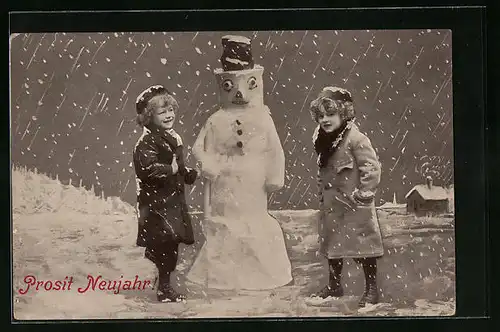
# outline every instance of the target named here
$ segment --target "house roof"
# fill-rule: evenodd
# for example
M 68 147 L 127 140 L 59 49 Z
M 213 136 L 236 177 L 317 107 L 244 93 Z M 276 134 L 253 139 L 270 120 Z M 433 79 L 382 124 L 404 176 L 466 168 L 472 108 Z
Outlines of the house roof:
M 421 195 L 424 200 L 445 200 L 449 199 L 448 195 L 446 191 L 443 187 L 439 186 L 432 186 L 432 189 L 429 189 L 427 185 L 417 185 L 410 190 L 405 197 L 406 200 L 414 191 L 416 191 Z

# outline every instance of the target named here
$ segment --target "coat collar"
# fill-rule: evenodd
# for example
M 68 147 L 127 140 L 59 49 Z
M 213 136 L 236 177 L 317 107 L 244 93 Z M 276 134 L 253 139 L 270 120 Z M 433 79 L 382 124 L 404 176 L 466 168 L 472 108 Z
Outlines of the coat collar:
M 163 130 L 155 127 L 151 128 L 144 126 L 143 129 L 143 136 L 153 133 L 155 133 L 161 136 L 166 138 L 167 140 L 171 140 L 172 137 L 176 142 L 177 147 L 178 146 L 182 146 L 183 144 L 182 139 L 178 133 L 172 128 L 172 129 Z
M 319 134 L 320 126 L 319 124 L 318 124 L 315 129 L 312 136 L 312 141 L 313 143 L 316 142 L 317 139 Z M 353 122 L 350 125 L 350 129 L 349 131 L 359 130 L 358 126 Z
M 352 155 L 349 158 L 350 152 L 351 138 L 356 135 L 357 132 L 359 132 L 359 129 L 354 123 L 346 134 L 344 138 L 340 143 L 335 154 L 328 159 L 327 164 L 333 166 L 351 161 Z

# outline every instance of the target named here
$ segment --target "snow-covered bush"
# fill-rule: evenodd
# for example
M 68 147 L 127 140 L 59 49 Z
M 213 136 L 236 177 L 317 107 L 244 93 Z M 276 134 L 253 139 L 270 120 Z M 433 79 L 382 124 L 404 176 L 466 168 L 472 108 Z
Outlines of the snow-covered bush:
M 53 179 L 44 174 L 38 173 L 36 169 L 32 171 L 25 168 L 15 167 L 12 170 L 12 207 L 14 213 L 23 214 L 29 214 L 45 212 L 52 212 L 75 211 L 88 214 L 93 214 L 134 213 L 134 208 L 117 197 L 110 197 L 106 198 L 95 195 L 94 190 L 88 190 L 83 187 L 76 187 L 72 185 L 66 185 L 62 183 L 57 179 Z

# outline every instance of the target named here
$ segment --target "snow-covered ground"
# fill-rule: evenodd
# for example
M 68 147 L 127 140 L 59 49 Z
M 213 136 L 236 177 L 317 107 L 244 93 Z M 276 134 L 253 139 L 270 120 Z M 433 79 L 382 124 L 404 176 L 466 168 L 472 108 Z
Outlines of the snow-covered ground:
M 82 190 L 62 186 L 55 181 L 38 174 L 15 171 L 13 177 L 13 281 L 14 315 L 16 319 L 47 319 L 174 318 L 348 316 L 454 315 L 455 307 L 455 260 L 453 219 L 431 218 L 418 219 L 411 216 L 389 214 L 378 211 L 387 251 L 379 266 L 379 275 L 382 298 L 379 305 L 358 310 L 357 301 L 363 290 L 363 273 L 351 260 L 346 262 L 344 276 L 346 297 L 319 302 L 307 296 L 326 283 L 327 273 L 325 262 L 316 255 L 317 241 L 315 233 L 316 211 L 312 210 L 272 212 L 282 225 L 293 269 L 294 284 L 270 291 L 240 292 L 220 292 L 185 284 L 183 277 L 202 244 L 203 238 L 200 229 L 201 215 L 193 215 L 199 240 L 195 246 L 182 248 L 178 273 L 175 277 L 180 288 L 188 293 L 189 301 L 180 304 L 156 303 L 154 289 L 114 292 L 97 290 L 79 294 L 75 287 L 86 287 L 87 275 L 102 276 L 106 279 L 133 279 L 136 274 L 142 280 L 154 279 L 155 267 L 143 257 L 143 250 L 135 246 L 137 222 L 131 208 L 117 200 L 103 201 Z M 30 291 L 23 296 L 17 292 L 24 287 L 23 278 L 31 274 L 40 280 L 62 280 L 67 276 L 75 279 L 72 291 Z

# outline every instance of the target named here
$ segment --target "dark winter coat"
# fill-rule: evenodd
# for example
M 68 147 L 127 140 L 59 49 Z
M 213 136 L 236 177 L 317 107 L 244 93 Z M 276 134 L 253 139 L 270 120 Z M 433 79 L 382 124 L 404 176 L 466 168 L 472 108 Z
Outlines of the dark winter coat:
M 382 239 L 374 202 L 374 195 L 380 182 L 381 172 L 381 166 L 369 139 L 354 125 L 347 132 L 335 151 L 328 159 L 325 166 L 320 168 L 318 174 L 318 179 L 320 198 L 320 215 L 319 226 L 320 252 L 328 258 L 355 258 L 378 257 L 383 255 Z M 367 193 L 372 197 L 364 201 L 355 193 Z
M 186 168 L 184 164 L 182 140 L 175 132 L 170 133 L 159 130 L 150 130 L 145 128 L 143 134 L 134 148 L 133 159 L 137 184 L 137 210 L 139 222 L 137 245 L 149 248 L 154 248 L 168 241 L 172 242 L 190 244 L 194 243 L 192 225 L 186 202 L 184 190 L 185 184 L 193 184 L 196 179 L 197 172 Z M 179 168 L 177 173 L 173 174 L 172 162 L 175 154 Z

